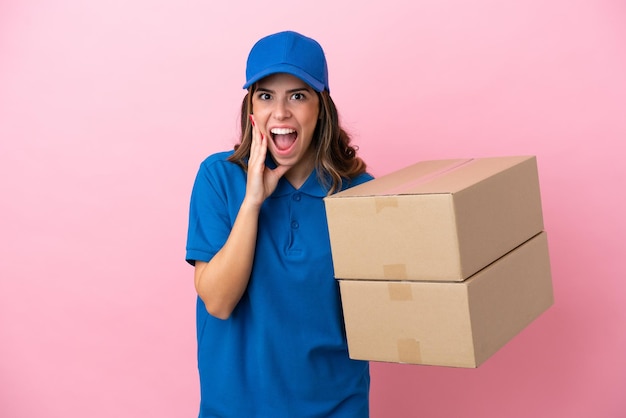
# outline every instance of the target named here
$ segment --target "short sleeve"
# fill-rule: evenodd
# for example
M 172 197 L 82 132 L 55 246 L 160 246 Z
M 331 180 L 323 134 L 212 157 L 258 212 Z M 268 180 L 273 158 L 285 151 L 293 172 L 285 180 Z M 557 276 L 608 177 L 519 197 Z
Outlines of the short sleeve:
M 186 251 L 186 261 L 193 266 L 196 260 L 209 261 L 222 248 L 230 233 L 234 219 L 232 212 L 229 207 L 229 203 L 239 205 L 236 201 L 236 196 L 232 196 L 232 192 L 236 189 L 237 171 L 242 171 L 238 166 L 225 160 L 224 154 L 217 154 L 208 158 L 201 164 L 195 179 L 191 195 Z M 229 175 L 229 171 L 235 170 L 235 175 Z
M 374 177 L 370 174 L 366 172 L 359 175 L 351 179 L 347 182 L 343 184 L 342 190 L 345 190 L 367 182 L 374 179 Z

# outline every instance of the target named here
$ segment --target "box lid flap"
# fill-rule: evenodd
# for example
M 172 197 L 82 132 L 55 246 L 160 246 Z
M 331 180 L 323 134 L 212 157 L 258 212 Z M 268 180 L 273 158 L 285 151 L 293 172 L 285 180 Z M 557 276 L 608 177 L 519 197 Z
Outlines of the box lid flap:
M 428 194 L 446 194 L 455 193 L 492 175 L 530 159 L 535 159 L 535 156 L 510 156 L 506 157 L 476 158 L 422 161 L 368 182 L 343 191 L 329 197 L 332 198 L 374 196 L 382 196 Z

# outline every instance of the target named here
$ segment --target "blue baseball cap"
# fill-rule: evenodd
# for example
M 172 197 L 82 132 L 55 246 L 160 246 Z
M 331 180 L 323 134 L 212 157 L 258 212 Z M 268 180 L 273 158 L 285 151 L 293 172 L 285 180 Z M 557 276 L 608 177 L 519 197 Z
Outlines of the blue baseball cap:
M 324 52 L 320 44 L 313 39 L 292 31 L 284 31 L 267 36 L 256 42 L 248 56 L 246 70 L 246 83 L 242 88 L 246 89 L 256 82 L 263 78 L 276 73 L 287 73 L 299 78 L 308 84 L 315 90 L 319 92 L 325 90 L 329 91 L 328 74 L 327 64 Z

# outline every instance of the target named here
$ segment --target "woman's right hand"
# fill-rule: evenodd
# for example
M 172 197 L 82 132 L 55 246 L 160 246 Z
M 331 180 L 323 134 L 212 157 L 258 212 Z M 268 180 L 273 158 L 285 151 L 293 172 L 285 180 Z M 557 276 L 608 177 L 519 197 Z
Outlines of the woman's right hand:
M 253 114 L 249 116 L 252 124 L 252 137 L 250 153 L 248 163 L 247 178 L 246 195 L 245 199 L 251 204 L 259 207 L 267 197 L 271 195 L 276 188 L 279 180 L 285 173 L 289 167 L 285 166 L 278 166 L 274 169 L 268 168 L 265 164 L 268 146 L 268 137 L 256 125 Z
M 287 166 L 279 166 L 273 170 L 268 168 L 265 164 L 268 146 L 266 137 L 255 125 L 252 115 L 253 128 L 252 139 L 247 175 L 246 193 L 228 238 L 224 245 L 209 262 L 196 261 L 194 279 L 197 292 L 203 301 L 208 312 L 216 318 L 227 319 L 241 298 L 248 284 L 252 268 L 256 245 L 259 212 L 263 201 L 275 190 L 279 180 L 287 170 Z

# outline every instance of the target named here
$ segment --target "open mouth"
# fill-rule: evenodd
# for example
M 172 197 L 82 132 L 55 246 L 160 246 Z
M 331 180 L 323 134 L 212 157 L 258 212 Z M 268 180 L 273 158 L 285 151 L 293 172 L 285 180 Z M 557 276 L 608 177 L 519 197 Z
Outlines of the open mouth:
M 290 149 L 296 141 L 297 137 L 297 133 L 294 129 L 286 128 L 274 128 L 270 130 L 272 140 L 279 151 L 286 151 Z

